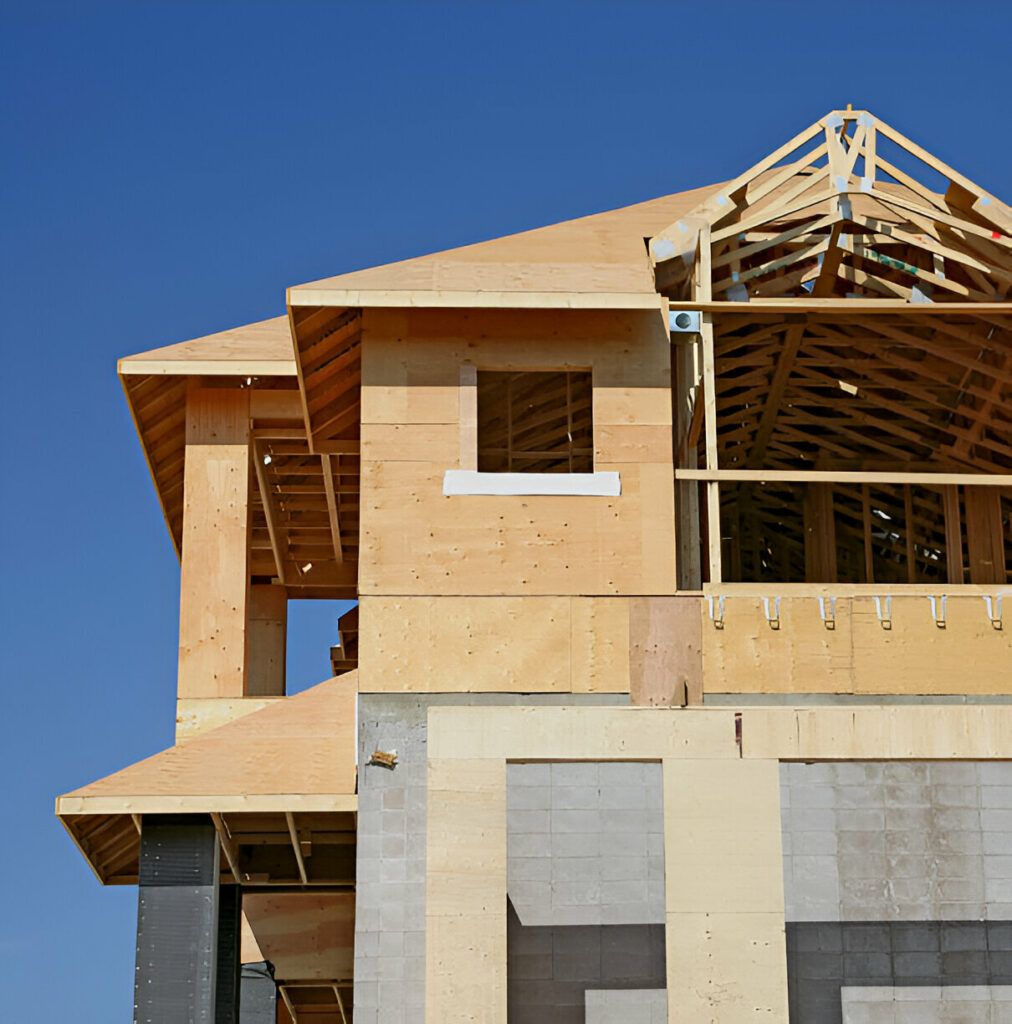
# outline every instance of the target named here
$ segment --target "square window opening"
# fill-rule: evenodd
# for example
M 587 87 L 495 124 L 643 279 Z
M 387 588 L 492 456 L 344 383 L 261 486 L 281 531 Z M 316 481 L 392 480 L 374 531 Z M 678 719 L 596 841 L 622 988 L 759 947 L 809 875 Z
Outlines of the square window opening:
M 478 472 L 545 473 L 593 473 L 592 375 L 590 371 L 477 371 L 477 404 L 478 438 L 477 466 Z

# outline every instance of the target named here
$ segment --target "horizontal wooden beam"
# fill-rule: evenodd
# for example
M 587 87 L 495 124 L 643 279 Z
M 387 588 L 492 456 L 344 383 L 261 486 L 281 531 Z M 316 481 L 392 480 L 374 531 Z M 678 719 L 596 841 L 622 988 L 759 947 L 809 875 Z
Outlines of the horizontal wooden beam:
M 753 298 L 747 302 L 719 301 L 700 302 L 686 301 L 669 301 L 668 308 L 673 311 L 697 311 L 717 313 L 859 313 L 863 315 L 869 313 L 923 315 L 959 314 L 963 315 L 1004 314 L 1012 316 L 1012 302 L 974 302 L 916 303 L 886 299 L 840 298 Z
M 714 482 L 790 482 L 813 483 L 846 483 L 884 485 L 906 484 L 939 487 L 954 485 L 1012 487 L 1012 475 L 1006 474 L 923 472 L 855 471 L 814 470 L 743 469 L 675 469 L 675 479 Z

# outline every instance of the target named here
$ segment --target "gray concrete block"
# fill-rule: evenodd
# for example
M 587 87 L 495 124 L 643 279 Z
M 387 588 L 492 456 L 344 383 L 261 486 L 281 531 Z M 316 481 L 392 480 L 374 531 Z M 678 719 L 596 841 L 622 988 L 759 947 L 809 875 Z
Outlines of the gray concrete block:
M 515 809 L 507 811 L 507 829 L 510 834 L 525 833 L 534 833 L 545 834 L 551 830 L 550 819 L 550 812 L 546 810 L 523 810 Z M 568 831 L 576 831 L 572 829 Z

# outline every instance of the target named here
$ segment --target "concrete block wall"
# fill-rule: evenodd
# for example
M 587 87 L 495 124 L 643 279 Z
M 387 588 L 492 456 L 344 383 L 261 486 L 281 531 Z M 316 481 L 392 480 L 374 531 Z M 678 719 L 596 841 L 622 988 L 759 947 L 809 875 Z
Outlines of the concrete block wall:
M 356 1024 L 421 1024 L 424 1020 L 425 966 L 426 724 L 428 708 L 438 705 L 543 705 L 576 704 L 609 705 L 628 702 L 628 697 L 612 694 L 565 695 L 483 694 L 362 694 L 359 698 L 359 790 L 354 1008 Z M 394 770 L 367 764 L 375 750 L 398 753 Z
M 572 1024 L 620 1019 L 648 1024 L 667 1020 L 666 1002 L 663 777 L 661 763 L 609 762 L 509 764 L 507 768 L 507 893 L 510 904 L 507 927 L 508 1021 L 512 1024 Z
M 1005 986 L 1012 984 L 1012 762 L 863 762 L 781 765 L 781 796 L 791 1020 L 810 1024 L 839 1024 L 847 1021 L 888 1024 L 894 1021 L 1004 1021 L 1009 1011 Z

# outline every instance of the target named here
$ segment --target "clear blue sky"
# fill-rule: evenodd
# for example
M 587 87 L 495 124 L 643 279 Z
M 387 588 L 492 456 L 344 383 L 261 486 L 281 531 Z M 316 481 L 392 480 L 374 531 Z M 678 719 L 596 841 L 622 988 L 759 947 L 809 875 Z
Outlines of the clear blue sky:
M 533 227 L 729 178 L 827 111 L 850 104 L 870 109 L 1007 201 L 1012 197 L 1008 48 L 1012 27 L 1007 3 L 593 3 L 382 3 L 50 3 L 7 0 L 0 7 L 0 201 L 4 442 L 0 487 L 4 550 L 0 743 L 6 798 L 0 861 L 0 972 L 5 1020 L 88 1024 L 131 1019 L 136 891 L 100 887 L 52 814 L 53 797 L 170 745 L 173 731 L 178 569 L 115 373 L 116 357 L 280 314 L 287 285 Z M 326 677 L 331 624 L 319 613 L 300 623 L 291 672 L 304 684 Z

